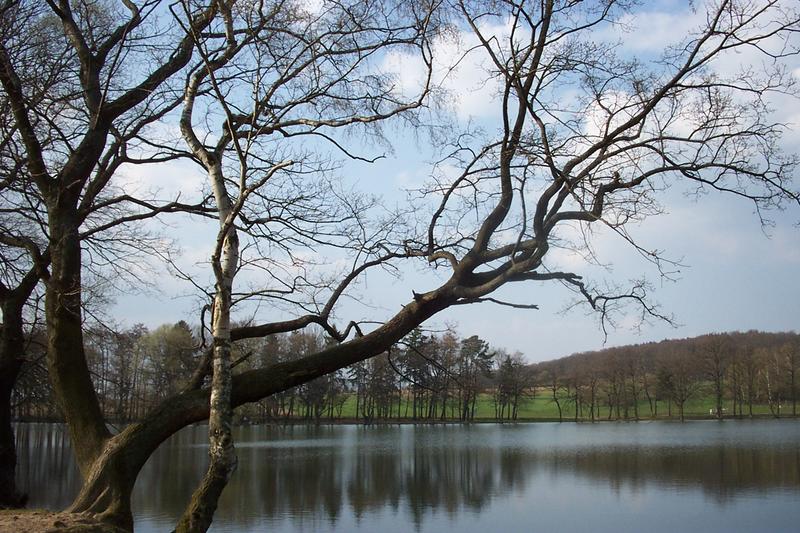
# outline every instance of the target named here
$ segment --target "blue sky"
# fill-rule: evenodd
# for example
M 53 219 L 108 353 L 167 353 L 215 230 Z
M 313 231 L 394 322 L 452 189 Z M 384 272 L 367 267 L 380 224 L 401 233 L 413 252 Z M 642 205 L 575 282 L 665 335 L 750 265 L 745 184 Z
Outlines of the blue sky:
M 645 247 L 665 250 L 668 256 L 681 260 L 682 266 L 674 281 L 661 280 L 655 270 L 620 240 L 600 231 L 594 242 L 599 259 L 610 267 L 602 273 L 575 262 L 576 272 L 625 280 L 646 274 L 656 287 L 654 297 L 664 312 L 674 315 L 677 328 L 657 321 L 637 329 L 624 317 L 617 328 L 609 330 L 605 340 L 595 317 L 580 309 L 562 313 L 575 296 L 559 285 L 516 285 L 499 290 L 497 297 L 520 303 L 539 304 L 539 310 L 517 310 L 486 303 L 448 309 L 424 325 L 436 329 L 454 325 L 462 335 L 478 334 L 494 346 L 521 352 L 532 362 L 609 346 L 726 331 L 756 329 L 771 331 L 800 330 L 800 243 L 800 209 L 769 213 L 776 225 L 762 228 L 750 202 L 714 194 L 694 199 L 680 185 L 669 190 L 664 203 L 668 212 L 651 218 L 631 230 Z M 404 201 L 405 190 L 423 184 L 430 174 L 430 161 L 439 158 L 428 143 L 398 129 L 388 135 L 395 151 L 374 164 L 348 163 L 341 170 L 345 179 L 391 204 Z M 197 295 L 190 285 L 158 274 L 152 291 L 137 295 L 117 297 L 111 314 L 125 325 L 142 322 L 150 327 L 183 319 L 196 323 Z M 417 266 L 403 271 L 401 280 L 381 273 L 370 274 L 359 288 L 356 300 L 345 302 L 337 316 L 342 320 L 387 318 L 411 297 L 411 290 L 421 292 L 435 286 L 437 273 Z M 698 17 L 685 2 L 647 2 L 627 21 L 634 27 L 647 20 L 647 28 L 624 34 L 628 52 L 644 59 L 658 53 L 672 39 L 679 37 Z M 478 60 L 462 61 L 459 68 L 442 81 L 451 94 L 451 111 L 459 122 L 475 121 L 487 129 L 496 127 L 493 112 L 493 85 L 485 82 L 485 65 Z M 122 176 L 128 186 L 157 187 L 167 192 L 198 190 L 204 179 L 200 171 L 183 162 Z M 201 263 L 210 254 L 215 228 L 201 221 L 176 221 L 167 230 L 181 243 L 180 263 L 204 276 Z M 787 152 L 800 152 L 800 101 L 784 95 L 773 102 L 782 119 L 793 126 L 782 144 Z M 387 68 L 395 69 L 401 83 L 413 88 L 420 73 L 402 57 L 386 58 Z M 443 63 L 459 56 L 457 46 L 450 41 L 438 44 Z M 723 60 L 718 68 L 729 69 L 747 58 L 737 57 Z M 795 57 L 787 65 L 796 75 L 800 73 L 800 63 Z M 279 315 L 261 310 L 257 319 L 276 319 Z M 558 259 L 569 266 L 572 260 L 567 253 Z

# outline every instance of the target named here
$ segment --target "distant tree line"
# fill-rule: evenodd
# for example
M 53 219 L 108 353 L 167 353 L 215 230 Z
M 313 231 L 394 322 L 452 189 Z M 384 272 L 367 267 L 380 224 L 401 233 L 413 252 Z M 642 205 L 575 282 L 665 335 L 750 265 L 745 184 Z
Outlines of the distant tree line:
M 635 345 L 577 354 L 564 358 L 535 365 L 532 370 L 540 386 L 547 389 L 562 418 L 569 416 L 575 419 L 635 419 L 660 416 L 659 405 L 667 409 L 667 415 L 684 418 L 687 401 L 705 396 L 714 402 L 710 414 L 719 418 L 726 416 L 754 416 L 754 405 L 767 405 L 771 414 L 778 416 L 786 414 L 797 415 L 798 385 L 797 373 L 800 366 L 800 336 L 793 333 L 768 333 L 749 331 L 744 333 L 711 334 L 693 338 Z
M 560 420 L 611 420 L 685 416 L 685 407 L 691 399 L 712 398 L 712 416 L 753 416 L 755 405 L 766 405 L 774 416 L 797 415 L 800 336 L 792 333 L 768 333 L 756 332 L 717 334 L 581 353 L 529 366 L 521 354 L 492 348 L 477 335 L 461 338 L 452 330 L 433 335 L 417 329 L 386 353 L 238 409 L 239 420 L 250 422 L 318 421 L 347 418 L 368 422 L 398 419 L 425 421 L 455 420 L 470 421 L 476 417 L 479 400 L 491 403 L 496 420 L 518 420 L 523 403 L 539 396 L 553 404 Z M 150 330 L 140 324 L 120 331 L 103 326 L 87 327 L 87 349 L 90 368 L 105 416 L 120 424 L 140 419 L 163 400 L 179 391 L 193 380 L 193 363 L 203 348 L 197 332 L 184 321 Z M 235 342 L 233 364 L 235 373 L 260 366 L 294 360 L 325 348 L 326 339 L 321 333 L 297 332 Z M 41 346 L 34 335 L 28 344 L 30 352 L 12 401 L 17 419 L 61 419 L 51 392 Z
M 475 418 L 479 395 L 491 391 L 497 419 L 517 419 L 521 398 L 530 392 L 529 369 L 520 353 L 510 355 L 502 350 L 492 350 L 485 341 L 474 335 L 463 339 L 451 330 L 438 335 L 415 330 L 387 353 L 238 409 L 240 419 L 253 422 L 336 419 L 342 418 L 346 402 L 351 402 L 349 416 L 366 422 L 399 418 L 415 420 L 471 420 Z M 204 348 L 196 332 L 184 321 L 171 325 L 164 325 L 152 330 L 140 325 L 118 330 L 96 325 L 86 331 L 88 361 L 103 412 L 108 419 L 120 423 L 139 420 L 166 398 L 178 392 L 193 379 L 193 363 Z M 296 359 L 318 351 L 328 342 L 321 333 L 295 332 L 236 342 L 234 346 L 233 372 Z M 54 400 L 43 361 L 42 344 L 33 339 L 28 345 L 29 356 L 20 376 L 12 403 L 17 419 L 60 419 L 59 409 Z

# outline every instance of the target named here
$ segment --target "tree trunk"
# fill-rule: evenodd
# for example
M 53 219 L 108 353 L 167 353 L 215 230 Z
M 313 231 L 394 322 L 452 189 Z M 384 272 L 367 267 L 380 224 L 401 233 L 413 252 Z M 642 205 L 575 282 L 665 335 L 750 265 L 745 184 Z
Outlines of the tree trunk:
M 578 390 L 576 387 L 575 397 L 574 402 L 575 400 L 574 421 L 577 423 L 579 419 L 580 404 L 579 393 L 578 395 Z
M 82 326 L 81 295 L 81 250 L 77 221 L 67 213 L 51 205 L 49 221 L 51 248 L 51 275 L 46 287 L 46 317 L 48 341 L 47 358 L 50 379 L 60 407 L 68 426 L 78 466 L 85 480 L 93 464 L 100 455 L 110 434 L 106 427 L 98 399 L 90 375 L 84 349 Z
M 205 532 L 210 527 L 220 496 L 237 466 L 237 459 L 234 448 L 231 428 L 232 424 L 230 360 L 230 342 L 215 337 L 214 369 L 210 402 L 209 431 L 209 466 L 205 475 L 200 484 L 193 494 L 192 498 L 176 528 L 176 533 Z
M 20 283 L 18 294 L 11 294 L 2 302 L 3 322 L 0 332 L 0 508 L 13 508 L 25 506 L 27 495 L 18 493 L 16 485 L 16 445 L 12 422 L 11 396 L 23 362 L 24 340 L 22 309 L 25 302 L 35 286 L 35 279 L 31 284 Z
M 231 403 L 232 378 L 231 371 L 231 329 L 230 318 L 233 282 L 239 263 L 239 239 L 233 224 L 237 214 L 226 189 L 220 161 L 215 161 L 213 166 L 207 169 L 217 205 L 220 228 L 212 261 L 216 282 L 212 330 L 214 346 L 213 368 L 209 412 L 209 467 L 199 486 L 195 491 L 176 528 L 176 533 L 186 533 L 205 532 L 210 527 L 219 498 L 236 468 L 238 462 L 233 442 L 232 431 L 233 410 Z
M 97 519 L 133 531 L 133 518 L 130 505 L 132 492 L 138 473 L 149 455 L 144 447 L 135 445 L 135 434 L 124 432 L 111 440 L 85 477 L 81 492 L 67 511 L 70 512 L 95 514 Z
M 476 406 L 477 396 L 478 394 L 476 390 L 473 394 L 472 398 L 470 414 L 470 420 L 474 420 L 476 413 Z
M 558 399 L 556 390 L 554 388 L 553 390 L 553 399 L 556 404 L 558 410 L 559 422 L 563 422 L 563 417 L 562 410 L 559 399 Z
M 0 508 L 10 508 L 23 507 L 28 497 L 17 492 L 15 479 L 17 458 L 15 444 L 15 438 L 12 423 L 11 396 L 22 362 L 20 356 L 22 342 L 19 342 L 19 352 L 14 346 L 16 339 L 8 339 L 9 324 L 7 315 L 4 315 L 3 336 L 0 357 Z
M 132 525 L 130 510 L 130 495 L 139 471 L 159 445 L 182 428 L 209 417 L 209 390 L 201 389 L 179 393 L 165 400 L 140 421 L 127 426 L 121 433 L 111 438 L 88 470 L 80 493 L 68 510 L 74 512 L 98 512 L 100 519 L 131 529 Z M 338 345 L 334 345 L 316 354 L 299 359 L 275 364 L 265 368 L 244 372 L 232 378 L 232 407 L 260 400 L 359 362 L 384 351 L 407 334 L 420 323 L 448 305 L 447 299 L 423 299 L 410 301 L 395 318 L 369 334 Z M 234 328 L 231 339 L 236 339 L 238 332 Z

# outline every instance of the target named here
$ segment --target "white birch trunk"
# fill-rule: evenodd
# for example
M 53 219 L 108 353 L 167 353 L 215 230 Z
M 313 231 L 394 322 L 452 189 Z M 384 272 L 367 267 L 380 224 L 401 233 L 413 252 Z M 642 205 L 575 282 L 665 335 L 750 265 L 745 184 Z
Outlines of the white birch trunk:
M 195 491 L 176 528 L 176 532 L 205 532 L 209 528 L 220 496 L 237 466 L 237 459 L 232 436 L 231 377 L 231 355 L 230 314 L 233 282 L 239 259 L 239 246 L 238 235 L 231 221 L 234 215 L 232 203 L 225 187 L 221 165 L 215 161 L 208 174 L 216 200 L 220 227 L 212 263 L 215 274 L 216 284 L 212 321 L 213 355 L 209 424 L 209 467 L 202 481 Z

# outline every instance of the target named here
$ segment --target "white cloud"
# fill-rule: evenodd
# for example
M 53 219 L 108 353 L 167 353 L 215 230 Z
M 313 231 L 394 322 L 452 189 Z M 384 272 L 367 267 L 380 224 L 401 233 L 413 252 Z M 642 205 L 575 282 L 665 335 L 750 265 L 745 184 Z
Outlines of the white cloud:
M 453 110 L 459 119 L 464 120 L 494 116 L 497 112 L 492 104 L 496 99 L 500 86 L 498 79 L 493 73 L 495 69 L 487 55 L 481 50 L 476 49 L 480 42 L 472 31 L 462 30 L 451 34 L 436 36 L 432 45 L 433 66 L 432 81 L 434 85 L 445 90 Z M 381 67 L 383 71 L 394 74 L 398 81 L 398 91 L 407 96 L 418 93 L 423 85 L 426 75 L 426 68 L 422 60 L 417 56 L 406 53 L 393 52 L 387 55 Z M 510 29 L 508 24 L 486 25 L 479 29 L 487 39 L 493 42 L 507 42 Z
M 688 4 L 682 4 L 683 9 L 678 11 L 650 10 L 634 12 L 624 15 L 617 24 L 608 28 L 601 37 L 611 40 L 621 40 L 626 51 L 637 52 L 661 52 L 665 47 L 675 43 L 684 38 L 705 21 L 704 11 L 700 5 L 697 10 L 691 10 Z
M 566 248 L 554 248 L 549 251 L 546 258 L 547 262 L 552 265 L 552 270 L 561 270 L 571 272 L 576 272 L 586 267 L 587 263 L 586 258 L 580 252 Z
M 170 201 L 180 197 L 182 202 L 190 202 L 197 199 L 199 193 L 206 184 L 206 178 L 199 167 L 187 161 L 175 161 L 167 163 L 150 165 L 125 165 L 114 175 L 113 184 L 132 196 L 142 197 L 147 196 L 155 198 L 161 201 Z
M 423 167 L 418 167 L 413 169 L 403 169 L 398 171 L 394 176 L 393 182 L 399 190 L 413 190 L 422 188 L 427 183 L 429 176 L 429 172 Z
M 325 0 L 300 0 L 299 4 L 303 9 L 309 16 L 317 16 L 321 14 L 325 4 Z

